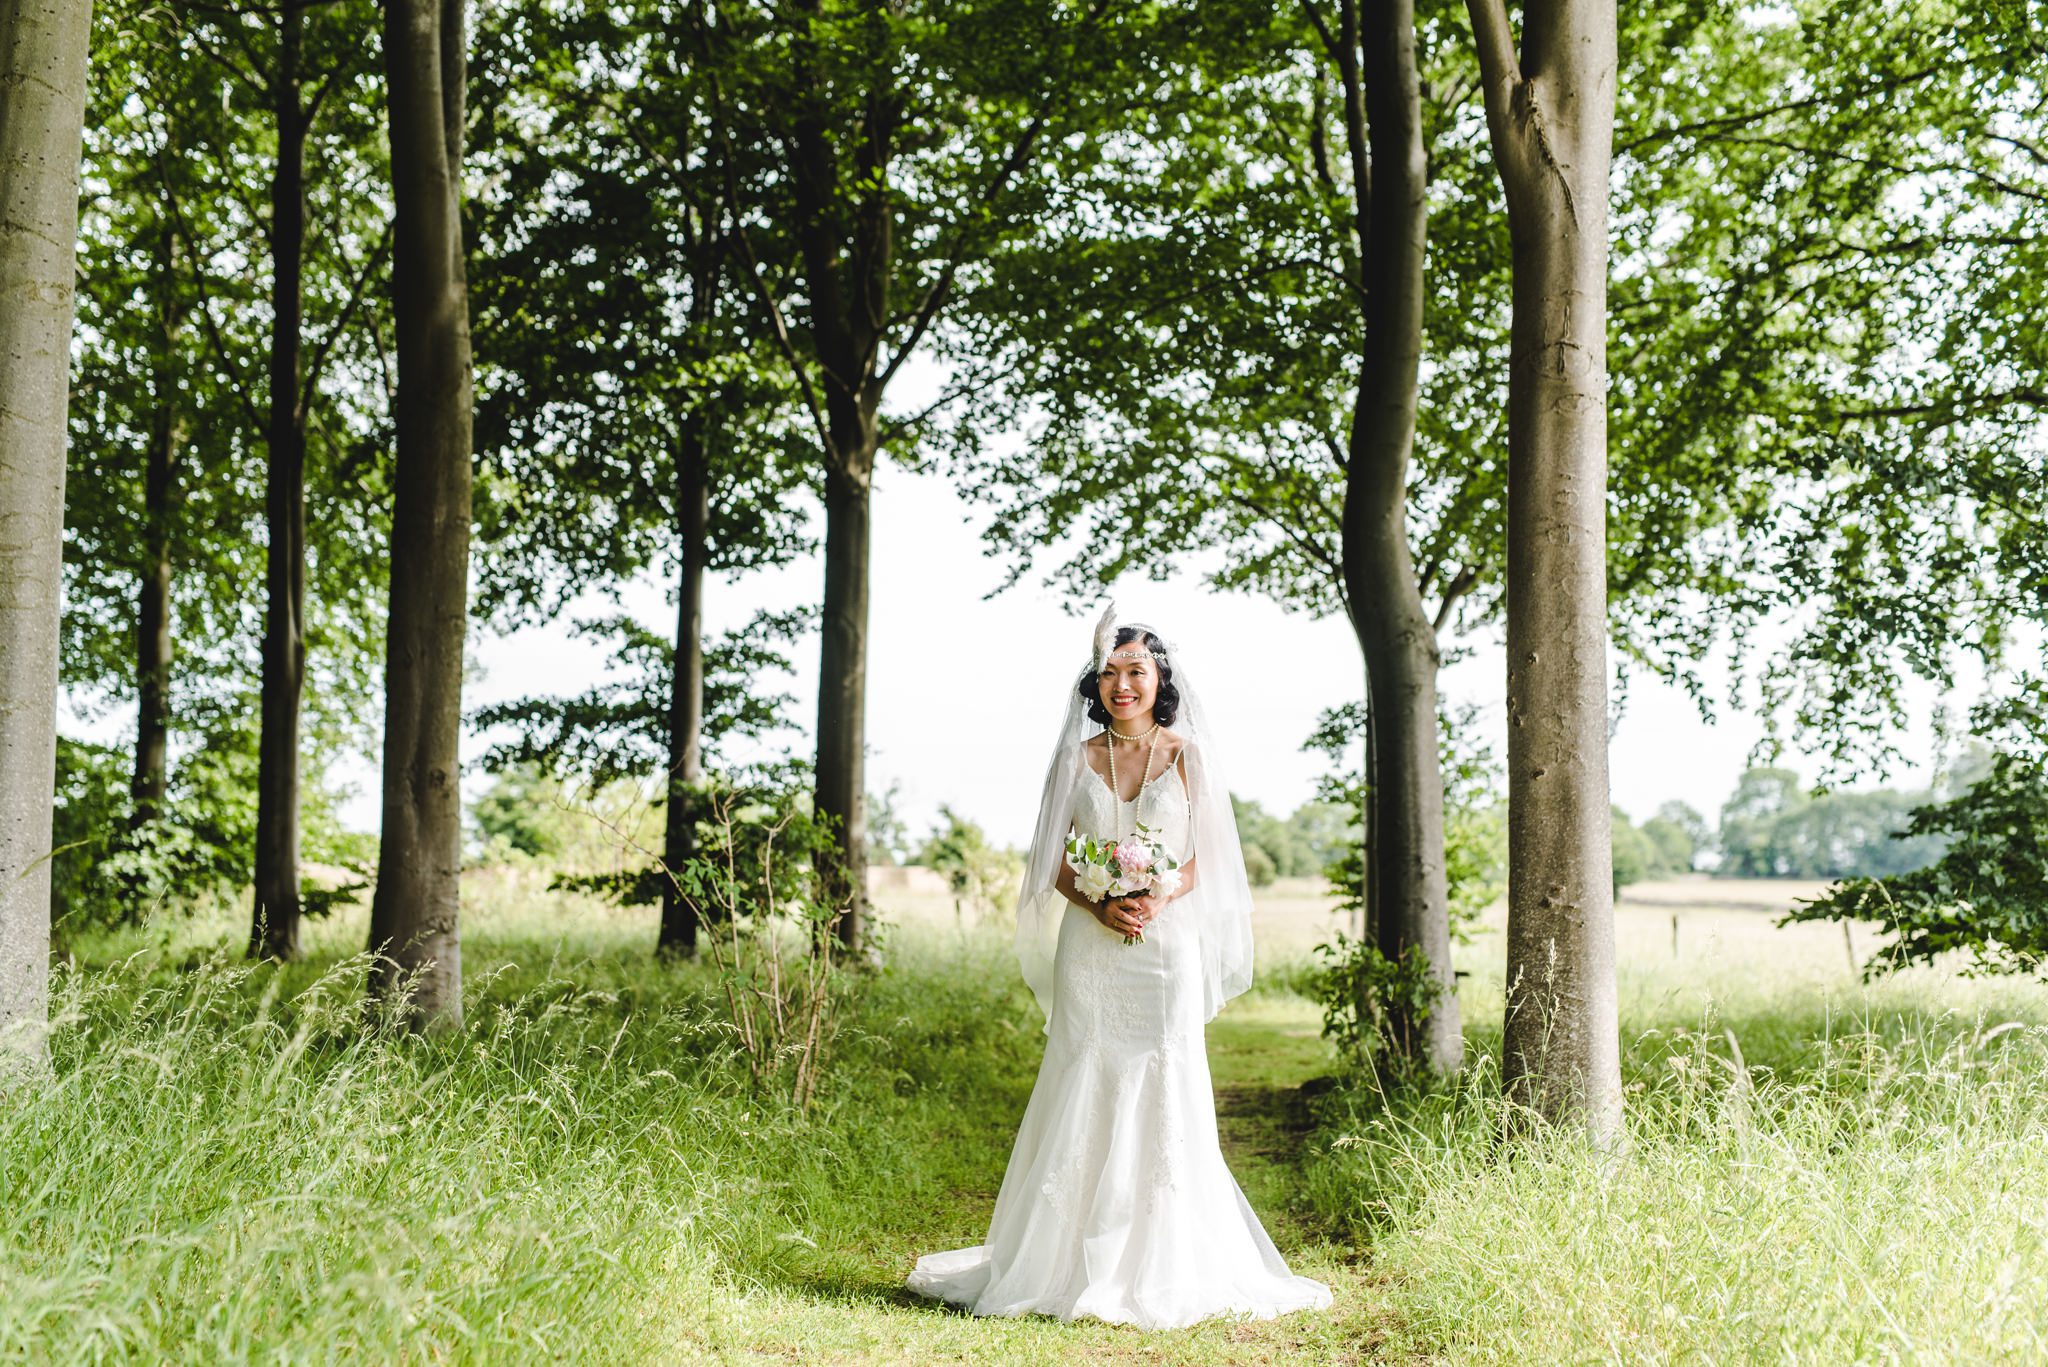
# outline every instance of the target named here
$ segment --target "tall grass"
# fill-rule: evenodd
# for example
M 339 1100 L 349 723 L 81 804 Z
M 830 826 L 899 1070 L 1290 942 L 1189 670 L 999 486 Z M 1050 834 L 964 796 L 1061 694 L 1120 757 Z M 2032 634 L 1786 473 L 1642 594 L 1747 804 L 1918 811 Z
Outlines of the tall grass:
M 698 1361 L 760 1354 L 848 1361 L 1298 1360 L 1977 1361 L 2048 1359 L 2048 992 L 1920 975 L 1871 990 L 1849 982 L 1838 937 L 1804 960 L 1773 962 L 1768 945 L 1712 962 L 1690 929 L 1682 962 L 1661 932 L 1623 973 L 1629 1145 L 1605 1160 L 1562 1141 L 1499 1150 L 1498 1030 L 1474 1025 L 1471 1069 L 1455 1089 L 1384 1097 L 1360 1080 L 1321 1095 L 1305 1142 L 1287 1131 L 1295 1083 L 1332 1065 L 1316 1037 L 1317 1011 L 1275 971 L 1211 1031 L 1218 1091 L 1268 1108 L 1226 1119 L 1252 1145 L 1231 1160 L 1297 1269 L 1336 1284 L 1329 1314 L 1148 1335 L 1102 1325 L 971 1321 L 900 1291 L 911 1257 L 979 1239 L 1043 1049 L 1038 1018 L 999 932 L 904 929 L 888 946 L 888 969 L 861 982 L 807 1116 L 750 1090 L 707 970 L 657 964 L 647 917 L 481 882 L 465 934 L 467 1032 L 438 1041 L 362 1031 L 360 921 L 312 926 L 310 962 L 281 968 L 241 963 L 239 926 L 204 921 L 83 941 L 54 980 L 53 1080 L 0 1098 L 0 1360 Z M 1484 941 L 1471 957 L 1467 1021 L 1498 1021 L 1498 957 Z
M 808 1120 L 751 1092 L 702 970 L 661 968 L 646 955 L 573 958 L 544 938 L 476 942 L 473 962 L 496 963 L 466 985 L 466 1034 L 440 1042 L 363 1031 L 356 1020 L 366 965 L 360 954 L 286 968 L 243 965 L 222 948 L 186 960 L 143 951 L 101 966 L 60 969 L 53 985 L 55 1080 L 0 1102 L 0 1360 L 81 1361 L 109 1356 L 219 1361 L 273 1354 L 316 1358 L 643 1361 L 672 1354 L 720 1294 L 753 1281 L 830 1281 L 829 1231 L 901 1228 L 906 1251 L 960 1183 L 985 1180 L 990 1154 L 934 1147 L 929 1137 L 964 1107 L 1021 1108 L 1024 1033 L 989 991 L 987 966 L 917 961 L 875 980 L 839 1044 L 842 1056 Z
M 1305 1179 L 1306 1200 L 1325 1221 L 1367 1237 L 1400 1328 L 1389 1348 L 1462 1361 L 2015 1361 L 2048 1359 L 2048 1042 L 2037 993 L 1919 982 L 1818 999 L 1811 993 L 1740 992 L 1687 1025 L 1641 1018 L 1625 1027 L 1626 1146 L 1609 1156 L 1565 1140 L 1502 1149 L 1496 1039 L 1477 1040 L 1479 1061 L 1454 1090 L 1383 1098 L 1364 1085 L 1329 1098 Z

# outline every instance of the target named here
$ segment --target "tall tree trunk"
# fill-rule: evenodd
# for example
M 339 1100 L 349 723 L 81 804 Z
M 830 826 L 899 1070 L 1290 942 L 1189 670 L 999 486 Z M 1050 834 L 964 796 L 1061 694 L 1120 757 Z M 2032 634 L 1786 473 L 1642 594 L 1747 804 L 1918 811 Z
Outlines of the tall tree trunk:
M 703 726 L 703 586 L 708 555 L 709 483 L 704 420 L 694 412 L 684 422 L 678 457 L 676 511 L 679 562 L 678 611 L 669 712 L 668 785 L 665 825 L 664 863 L 674 875 L 695 855 L 695 812 L 689 788 L 701 778 L 701 737 Z M 658 954 L 690 957 L 697 951 L 698 911 L 681 894 L 673 877 L 664 880 Z
M 866 432 L 841 436 L 841 459 L 828 462 L 825 481 L 826 541 L 815 786 L 816 810 L 840 823 L 837 856 L 828 870 L 828 892 L 847 911 L 838 928 L 844 948 L 857 953 L 864 945 L 867 916 L 864 769 L 866 655 L 870 586 L 871 479 L 875 450 L 872 420 L 862 415 L 858 420 Z
M 137 737 L 131 786 L 131 828 L 139 828 L 158 820 L 166 792 L 170 673 L 172 641 L 170 601 L 172 501 L 180 426 L 176 405 L 176 340 L 180 321 L 172 277 L 175 246 L 169 226 L 160 233 L 155 264 L 159 286 L 159 332 L 152 367 L 152 420 L 145 455 L 143 558 L 139 579 L 137 658 Z
M 271 193 L 272 322 L 267 433 L 267 613 L 263 648 L 254 901 L 248 956 L 284 961 L 300 957 L 299 842 L 300 725 L 305 665 L 305 603 L 304 414 L 300 399 L 303 310 L 302 268 L 305 227 L 304 154 L 307 126 L 300 102 L 302 7 L 287 0 L 279 14 L 279 63 L 273 92 L 278 143 Z
M 1582 1125 L 1598 1143 L 1616 1137 L 1621 1112 L 1607 763 L 1605 529 L 1606 449 L 1604 355 L 1607 203 L 1616 73 L 1615 0 L 1528 0 L 1519 62 L 1502 0 L 1468 0 L 1481 64 L 1492 145 L 1507 199 L 1513 257 L 1509 446 L 1507 601 L 1510 840 L 1508 960 L 1503 1085 L 1525 1114 Z
M 50 871 L 69 349 L 73 318 L 79 169 L 90 19 L 86 0 L 0 0 L 0 1071 L 47 1066 Z
M 1454 1071 L 1462 1060 L 1462 1024 L 1450 951 L 1437 688 L 1440 655 L 1434 626 L 1423 609 L 1407 531 L 1407 481 L 1414 440 L 1422 335 L 1427 183 L 1412 0 L 1366 0 L 1361 46 L 1372 181 L 1361 253 L 1367 295 L 1365 348 L 1352 436 L 1345 520 L 1346 569 L 1351 600 L 1359 604 L 1373 724 L 1378 948 L 1390 958 L 1420 952 L 1436 987 L 1436 1001 L 1418 1023 L 1397 1007 L 1394 1024 L 1417 1060 L 1438 1071 Z
M 1347 141 L 1352 159 L 1365 303 L 1365 338 L 1349 445 L 1343 527 L 1343 569 L 1368 678 L 1369 894 L 1373 943 L 1389 959 L 1419 953 L 1436 988 L 1436 1001 L 1421 1015 L 1389 1002 L 1392 1049 L 1437 1072 L 1455 1071 L 1462 1060 L 1462 1024 L 1450 951 L 1437 688 L 1440 654 L 1434 626 L 1424 609 L 1407 533 L 1408 477 L 1416 425 L 1423 314 L 1423 272 L 1427 233 L 1426 174 L 1412 0 L 1342 0 L 1333 50 L 1344 89 Z
M 411 974 L 419 975 L 403 1004 L 403 1019 L 416 1027 L 461 1027 L 461 985 L 458 930 L 460 851 L 459 732 L 471 507 L 472 370 L 460 212 L 460 179 L 465 79 L 463 0 L 386 0 L 384 36 L 395 214 L 393 283 L 398 362 L 396 495 L 393 514 L 381 845 L 369 943 L 376 956 L 369 983 L 372 998 L 391 998 Z

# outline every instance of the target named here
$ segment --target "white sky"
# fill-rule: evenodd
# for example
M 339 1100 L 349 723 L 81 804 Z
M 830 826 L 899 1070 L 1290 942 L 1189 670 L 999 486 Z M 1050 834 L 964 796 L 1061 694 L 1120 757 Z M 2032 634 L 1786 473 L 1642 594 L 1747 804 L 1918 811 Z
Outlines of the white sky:
M 885 466 L 875 480 L 868 696 L 869 792 L 900 782 L 899 809 L 919 837 L 934 823 L 941 802 L 981 825 L 1000 843 L 1028 842 L 1046 760 L 1072 679 L 1089 655 L 1089 632 L 1102 601 L 1073 604 L 1026 581 L 988 603 L 980 598 L 1003 578 L 1003 564 L 986 558 L 978 532 L 987 521 L 941 478 Z M 1132 576 L 1115 586 L 1121 620 L 1148 620 L 1177 641 L 1220 730 L 1232 790 L 1282 815 L 1311 797 L 1323 758 L 1300 750 L 1321 709 L 1363 694 L 1361 657 L 1345 621 L 1286 614 L 1265 599 L 1211 591 L 1191 569 L 1158 584 Z M 1717 684 L 1719 725 L 1708 726 L 1683 692 L 1646 676 L 1634 678 L 1611 745 L 1612 797 L 1637 821 L 1675 797 L 1714 817 L 1763 731 L 1759 720 L 1732 707 L 1723 675 Z M 538 693 L 572 693 L 587 687 L 603 668 L 606 646 L 570 636 L 568 621 L 606 610 L 593 596 L 555 625 L 477 641 L 481 673 L 464 706 Z M 822 592 L 822 564 L 814 556 L 777 571 L 706 582 L 706 624 L 712 634 L 738 627 L 760 606 L 787 608 L 817 601 Z M 1504 757 L 1504 665 L 1498 641 L 1486 641 L 1444 675 L 1446 699 L 1477 704 L 1497 757 Z M 774 738 L 804 752 L 814 717 L 818 640 L 813 634 L 795 652 L 793 730 Z M 1916 726 L 1902 747 L 1916 769 L 1889 776 L 1894 786 L 1925 782 L 1934 756 L 1930 693 L 1915 695 Z M 674 619 L 658 582 L 630 585 L 624 604 L 649 625 L 665 630 Z M 367 790 L 348 811 L 352 824 L 375 825 L 376 804 Z M 1819 765 L 1792 761 L 1810 780 Z M 471 738 L 466 757 L 484 748 Z

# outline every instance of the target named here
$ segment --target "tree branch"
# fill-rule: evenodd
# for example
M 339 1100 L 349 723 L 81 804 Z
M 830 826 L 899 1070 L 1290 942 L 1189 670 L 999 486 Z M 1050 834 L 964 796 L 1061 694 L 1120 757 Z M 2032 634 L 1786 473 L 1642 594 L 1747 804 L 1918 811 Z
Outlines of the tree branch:
M 1490 116 L 1505 118 L 1509 109 L 1509 98 L 1519 79 L 1519 70 L 1512 32 L 1503 0 L 1467 0 L 1467 9 L 1472 26 L 1486 103 Z
M 1473 567 L 1463 566 L 1458 569 L 1446 586 L 1432 625 L 1435 633 L 1441 635 L 1451 616 L 1456 605 L 1477 581 L 1477 571 Z
M 252 430 L 262 431 L 264 424 L 254 405 L 251 387 L 227 345 L 211 309 L 206 272 L 198 243 L 183 212 L 182 205 L 172 185 L 165 159 L 165 147 L 160 144 L 153 154 L 163 195 L 177 230 L 191 249 L 192 268 L 195 287 L 199 295 L 197 311 L 203 320 L 218 361 L 232 375 L 236 395 Z
M 965 245 L 978 211 L 990 209 L 1022 167 L 1051 114 L 1054 104 L 1069 88 L 1061 84 L 1047 91 L 1040 105 L 981 194 L 956 220 L 956 235 L 951 250 L 944 253 L 945 265 L 917 308 L 906 339 L 895 349 L 875 388 L 883 390 L 911 355 L 948 300 Z M 1091 29 L 1106 11 L 1110 0 L 1098 0 L 1076 28 L 1076 38 Z
M 1961 62 L 1943 62 L 1861 87 L 1847 97 L 1837 93 L 1818 95 L 1730 115 L 1724 115 L 1645 133 L 1615 147 L 1614 154 L 1619 156 L 1652 143 L 1701 134 L 1711 136 L 1722 131 L 1749 126 L 1780 114 L 1836 102 L 1859 102 L 1871 95 L 1885 92 L 1916 83 L 1946 71 L 1961 68 Z
M 298 399 L 298 412 L 302 414 L 308 411 L 326 361 L 335 343 L 348 327 L 364 296 L 366 284 L 375 263 L 388 248 L 392 239 L 393 225 L 388 221 L 376 249 L 367 255 L 351 286 L 349 295 L 339 316 L 314 349 L 309 359 Z

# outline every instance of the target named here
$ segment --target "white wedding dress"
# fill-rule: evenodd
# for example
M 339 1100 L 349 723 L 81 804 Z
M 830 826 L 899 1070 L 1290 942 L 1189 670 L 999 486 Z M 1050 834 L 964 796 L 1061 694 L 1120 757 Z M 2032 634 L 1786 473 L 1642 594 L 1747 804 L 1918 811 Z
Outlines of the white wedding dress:
M 983 1245 L 922 1256 L 906 1282 L 910 1290 L 987 1315 L 1049 1314 L 1068 1321 L 1083 1315 L 1150 1328 L 1177 1328 L 1223 1313 L 1266 1317 L 1332 1303 L 1326 1285 L 1291 1273 L 1229 1172 L 1219 1145 L 1205 1045 L 1201 964 L 1191 927 L 1177 934 L 1170 902 L 1133 945 L 1069 902 L 1058 934 L 1054 996 L 1044 1060 L 1021 1123 Z M 1190 803 L 1178 767 L 1171 767 L 1130 802 L 1122 802 L 1091 768 L 1076 783 L 1071 820 L 1094 839 L 1129 833 L 1140 819 L 1177 851 L 1189 850 Z

